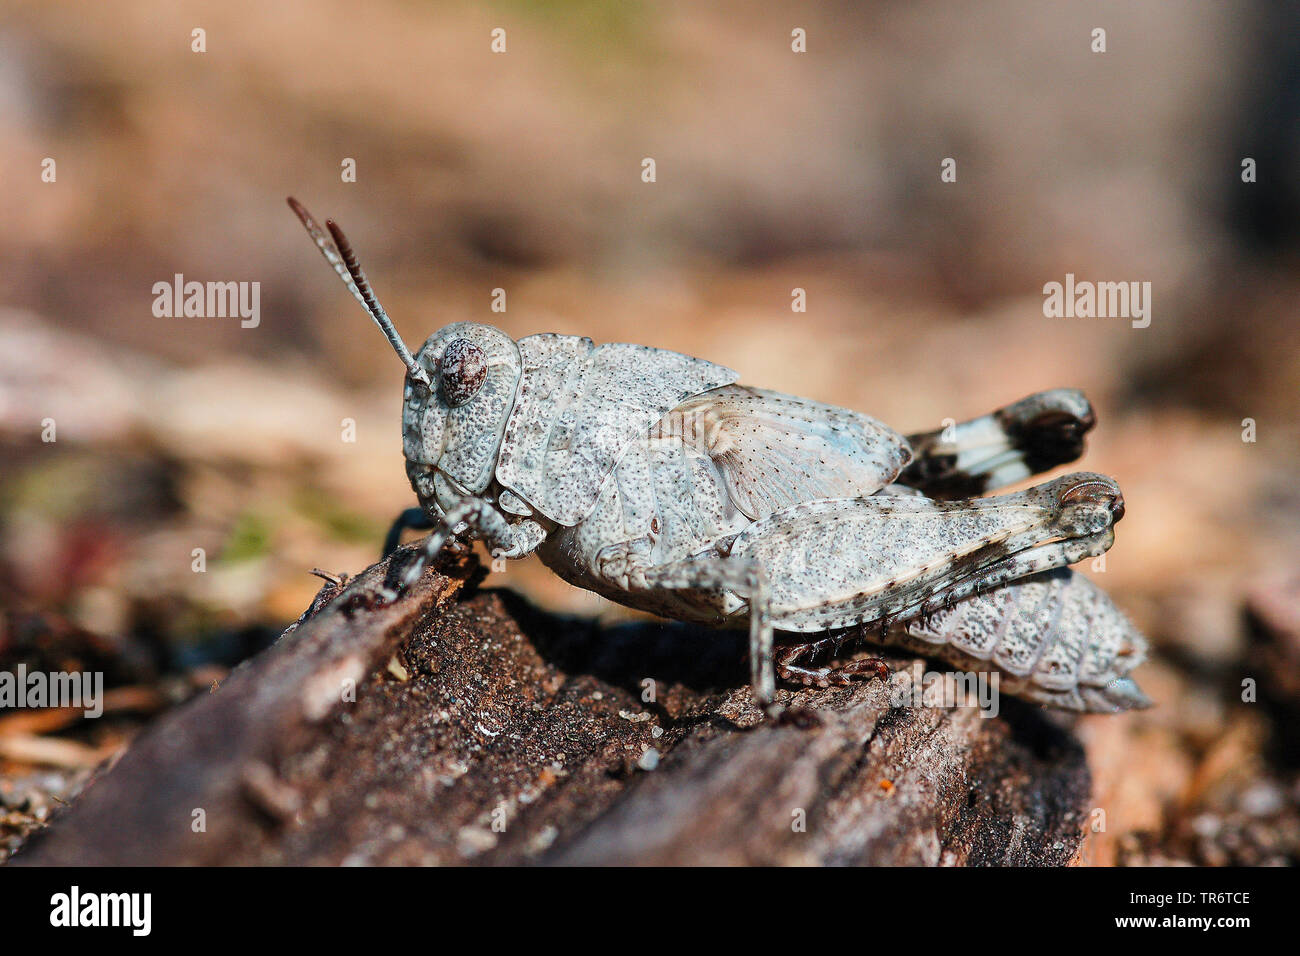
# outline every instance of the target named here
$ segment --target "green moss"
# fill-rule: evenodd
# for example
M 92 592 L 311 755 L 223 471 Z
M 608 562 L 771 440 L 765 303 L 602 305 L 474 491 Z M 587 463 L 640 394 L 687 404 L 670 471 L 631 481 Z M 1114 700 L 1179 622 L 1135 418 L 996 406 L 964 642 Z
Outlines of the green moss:
M 353 544 L 373 544 L 377 547 L 386 530 L 384 526 L 363 515 L 341 506 L 337 498 L 317 489 L 308 488 L 298 491 L 294 498 L 294 507 L 297 512 L 325 529 L 332 539 Z
M 221 562 L 234 563 L 261 558 L 268 554 L 270 549 L 271 529 L 269 522 L 261 515 L 246 511 L 237 520 L 221 550 L 219 558 Z
M 6 512 L 25 510 L 58 521 L 67 521 L 94 509 L 100 484 L 99 475 L 100 466 L 93 456 L 78 454 L 61 454 L 51 460 L 34 463 L 8 479 L 0 492 L 0 504 Z

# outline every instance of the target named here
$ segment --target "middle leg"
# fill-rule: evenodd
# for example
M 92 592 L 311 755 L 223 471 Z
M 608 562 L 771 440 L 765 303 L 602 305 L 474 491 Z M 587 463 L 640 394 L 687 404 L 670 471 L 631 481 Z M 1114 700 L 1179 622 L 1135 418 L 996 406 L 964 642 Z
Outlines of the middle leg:
M 672 590 L 702 590 L 715 593 L 728 592 L 746 600 L 749 608 L 749 645 L 751 672 L 751 687 L 757 703 L 772 714 L 775 700 L 774 631 L 769 613 L 768 580 L 761 563 L 752 559 L 738 561 L 714 552 L 696 557 L 643 569 L 646 588 Z

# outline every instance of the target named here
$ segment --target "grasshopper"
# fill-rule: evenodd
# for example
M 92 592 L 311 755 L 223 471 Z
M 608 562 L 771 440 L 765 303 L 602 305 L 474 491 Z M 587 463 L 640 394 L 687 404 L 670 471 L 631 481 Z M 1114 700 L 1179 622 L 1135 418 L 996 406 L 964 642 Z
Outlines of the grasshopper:
M 444 547 L 470 537 L 484 540 L 494 558 L 522 558 L 534 552 L 564 580 L 619 603 L 668 618 L 749 630 L 752 693 L 759 704 L 773 711 L 777 679 L 821 687 L 889 673 L 875 658 L 810 665 L 848 640 L 866 638 L 951 661 L 964 669 L 996 668 L 1008 691 L 1050 706 L 1078 711 L 1113 712 L 1150 704 L 1127 673 L 1145 656 L 1145 641 L 1103 593 L 1065 566 L 1107 551 L 1125 507 L 1119 486 L 1104 474 L 1074 473 L 1009 495 L 974 497 L 1076 459 L 1096 416 L 1082 393 L 1068 388 L 1041 392 L 989 414 L 937 431 L 905 437 L 872 417 L 812 400 L 742 385 L 732 369 L 673 351 L 550 333 L 515 339 L 491 325 L 460 321 L 436 331 L 413 356 L 378 301 L 342 230 L 330 220 L 323 231 L 301 204 L 288 202 L 334 270 L 387 338 L 406 369 L 402 431 L 407 473 L 419 504 L 398 517 L 384 547 L 390 554 L 405 529 L 432 530 L 385 599 L 412 585 Z M 774 631 L 798 635 L 777 649 Z

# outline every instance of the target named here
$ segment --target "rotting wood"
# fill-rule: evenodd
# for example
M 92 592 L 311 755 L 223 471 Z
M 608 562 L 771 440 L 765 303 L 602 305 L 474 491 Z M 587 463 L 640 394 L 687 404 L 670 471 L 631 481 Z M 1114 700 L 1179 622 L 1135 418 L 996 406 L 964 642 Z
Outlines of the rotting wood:
M 609 627 L 543 613 L 509 591 L 479 590 L 476 559 L 465 556 L 446 561 L 394 605 L 379 605 L 368 598 L 389 571 L 385 561 L 346 584 L 327 583 L 307 613 L 274 647 L 235 670 L 218 689 L 162 717 L 15 858 L 14 864 L 414 864 L 437 863 L 748 864 L 1069 864 L 1077 858 L 1085 823 L 1089 778 L 1082 748 L 1056 720 L 1031 705 L 1003 699 L 1001 715 L 987 719 L 971 708 L 892 708 L 886 682 L 794 693 L 786 720 L 765 721 L 749 701 L 742 635 L 671 624 L 637 623 Z M 888 657 L 899 670 L 911 661 Z

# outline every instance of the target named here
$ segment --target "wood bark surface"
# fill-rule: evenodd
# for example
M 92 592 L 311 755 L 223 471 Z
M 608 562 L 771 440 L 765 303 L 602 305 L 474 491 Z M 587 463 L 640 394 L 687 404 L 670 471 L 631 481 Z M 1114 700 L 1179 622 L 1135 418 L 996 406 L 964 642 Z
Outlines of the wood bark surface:
M 273 647 L 237 668 L 219 687 L 162 716 L 12 861 L 23 864 L 1067 864 L 1077 859 L 1087 815 L 1090 782 L 1083 748 L 1044 711 L 1003 698 L 1000 715 L 985 719 L 974 707 L 891 707 L 890 687 L 909 678 L 910 659 L 889 658 L 894 675 L 849 687 L 793 692 L 785 719 L 768 720 L 749 702 L 744 634 L 653 622 L 608 626 L 541 612 L 510 591 L 481 589 L 477 560 L 469 554 L 444 561 L 398 601 L 386 605 L 373 597 L 391 568 L 383 561 L 346 585 L 326 584 L 304 616 Z

